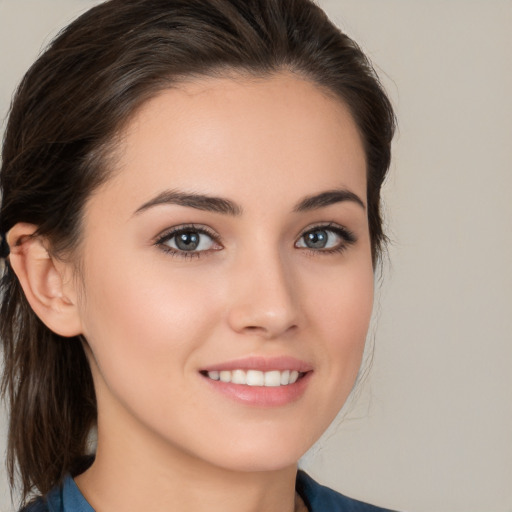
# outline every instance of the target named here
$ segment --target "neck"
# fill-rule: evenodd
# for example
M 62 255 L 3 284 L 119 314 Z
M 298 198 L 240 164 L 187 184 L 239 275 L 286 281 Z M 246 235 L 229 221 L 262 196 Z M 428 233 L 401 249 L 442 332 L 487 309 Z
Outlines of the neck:
M 110 429 L 103 431 L 100 424 L 98 428 L 98 444 L 95 462 L 87 471 L 75 479 L 78 486 L 96 512 L 130 511 L 150 510 L 154 512 L 173 510 L 181 512 L 258 512 L 291 512 L 301 509 L 300 502 L 296 503 L 295 491 L 296 465 L 268 471 L 238 471 L 213 465 L 164 442 L 159 442 L 146 436 L 136 435 L 108 435 Z

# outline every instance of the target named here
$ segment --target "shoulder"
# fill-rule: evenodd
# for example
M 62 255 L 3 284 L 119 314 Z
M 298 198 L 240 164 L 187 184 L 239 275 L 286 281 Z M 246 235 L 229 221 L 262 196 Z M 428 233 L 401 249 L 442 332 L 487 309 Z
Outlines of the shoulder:
M 40 497 L 34 500 L 27 505 L 22 509 L 18 512 L 48 512 L 48 506 L 44 499 Z
M 22 509 L 18 512 L 63 512 L 64 510 L 62 503 L 62 486 L 57 486 L 50 491 L 45 497 L 38 497 L 29 503 Z
M 298 471 L 296 486 L 297 491 L 304 501 L 310 512 L 392 512 L 392 511 L 356 500 L 343 495 L 329 488 L 319 484 L 303 471 Z

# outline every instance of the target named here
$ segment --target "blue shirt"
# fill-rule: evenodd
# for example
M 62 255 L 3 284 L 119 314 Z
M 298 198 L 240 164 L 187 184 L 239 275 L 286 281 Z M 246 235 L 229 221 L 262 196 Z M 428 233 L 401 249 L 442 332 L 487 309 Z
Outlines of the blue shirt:
M 319 484 L 303 471 L 299 471 L 296 480 L 296 489 L 310 512 L 392 512 L 385 509 L 349 498 L 331 489 Z M 94 510 L 84 497 L 71 476 L 67 476 L 62 485 L 51 490 L 46 497 L 38 499 L 20 512 L 94 512 Z

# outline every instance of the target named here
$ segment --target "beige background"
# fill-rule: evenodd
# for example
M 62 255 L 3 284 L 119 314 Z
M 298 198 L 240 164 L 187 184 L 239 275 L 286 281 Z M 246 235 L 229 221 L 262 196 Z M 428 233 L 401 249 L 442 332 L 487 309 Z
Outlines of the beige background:
M 396 106 L 400 124 L 391 176 L 385 190 L 389 232 L 394 241 L 380 290 L 374 329 L 376 350 L 372 373 L 346 417 L 305 461 L 306 468 L 318 479 L 352 496 L 408 512 L 512 512 L 512 185 L 512 0 L 324 0 L 319 3 L 371 55 Z M 88 0 L 0 0 L 0 117 L 4 119 L 14 86 L 50 36 L 77 14 L 95 2 Z M 5 480 L 5 470 L 0 468 L 0 512 L 12 511 Z M 0 438 L 4 440 L 5 416 L 0 419 Z

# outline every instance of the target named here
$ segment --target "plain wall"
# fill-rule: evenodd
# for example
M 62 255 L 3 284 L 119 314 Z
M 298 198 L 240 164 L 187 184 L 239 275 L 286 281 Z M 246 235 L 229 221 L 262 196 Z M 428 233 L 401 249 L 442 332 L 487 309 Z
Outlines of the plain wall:
M 315 478 L 351 496 L 407 512 L 512 512 L 512 104 L 512 2 L 501 0 L 324 0 L 319 2 L 337 23 L 368 52 L 393 100 L 399 121 L 391 174 L 385 188 L 385 205 L 388 230 L 393 242 L 380 287 L 372 333 L 375 345 L 373 370 L 345 418 L 303 462 Z M 0 0 L 0 118 L 5 118 L 14 87 L 42 47 L 59 28 L 95 2 L 88 0 Z M 12 511 L 3 466 L 0 470 L 0 512 Z M 0 419 L 0 437 L 5 440 L 5 416 Z

